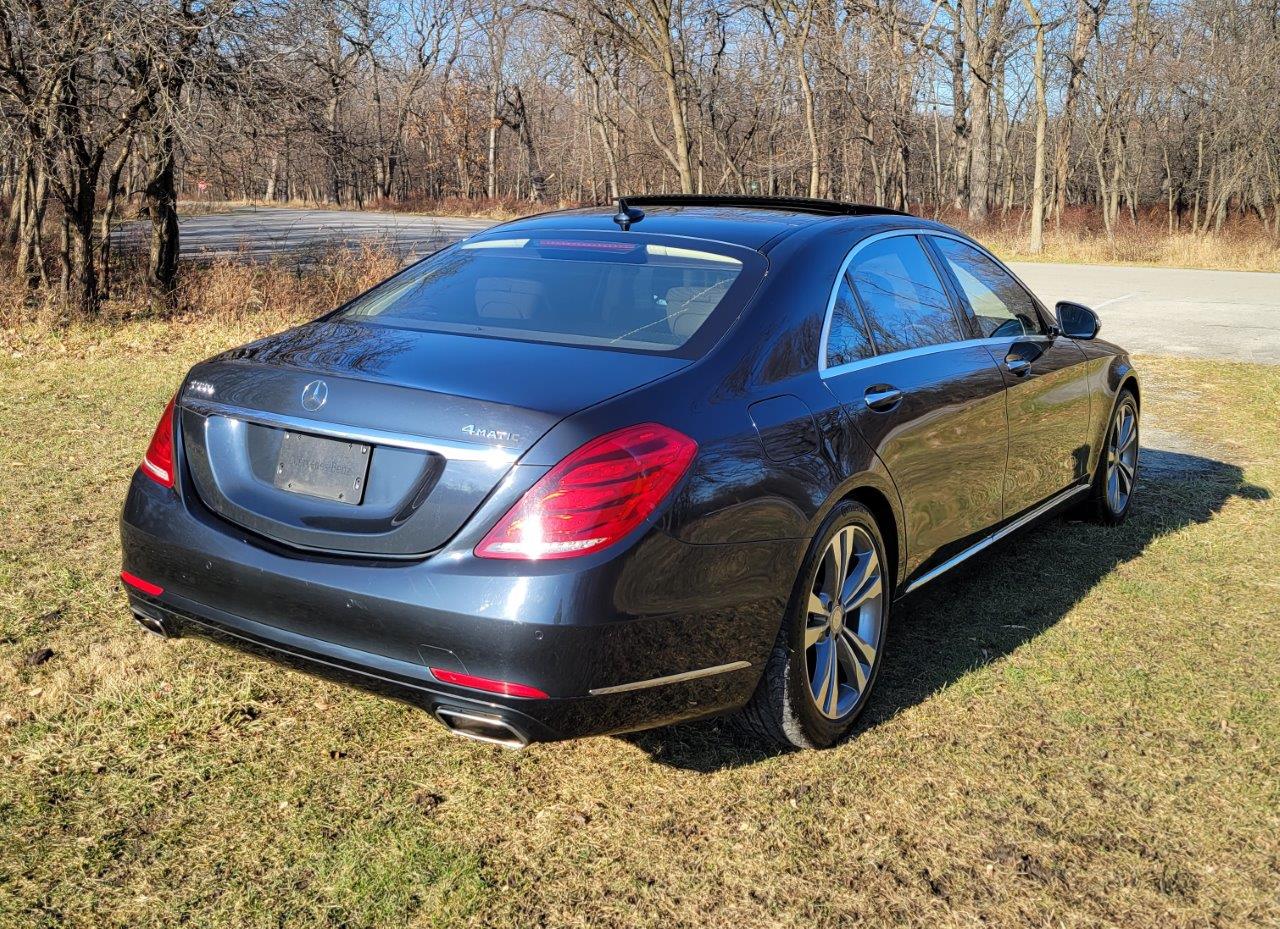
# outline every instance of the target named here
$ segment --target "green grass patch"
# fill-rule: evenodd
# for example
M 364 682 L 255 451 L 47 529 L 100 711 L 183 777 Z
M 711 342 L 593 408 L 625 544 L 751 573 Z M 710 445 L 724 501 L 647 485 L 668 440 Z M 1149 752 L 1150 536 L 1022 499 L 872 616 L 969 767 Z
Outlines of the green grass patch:
M 1020 537 L 906 604 L 895 616 L 880 693 L 857 737 L 829 752 L 774 755 L 735 738 L 719 721 L 507 753 L 452 738 L 424 714 L 195 640 L 162 642 L 139 633 L 116 586 L 118 513 L 126 485 L 165 401 L 191 362 L 255 334 L 252 321 L 162 322 L 53 335 L 11 334 L 0 362 L 0 523 L 0 926 L 657 926 L 995 925 L 1188 927 L 1274 925 L 1280 918 L 1280 557 L 1280 368 L 1144 358 L 1145 475 L 1132 521 L 1115 530 L 1062 519 Z M 26 657 L 45 647 L 54 657 L 31 667 Z

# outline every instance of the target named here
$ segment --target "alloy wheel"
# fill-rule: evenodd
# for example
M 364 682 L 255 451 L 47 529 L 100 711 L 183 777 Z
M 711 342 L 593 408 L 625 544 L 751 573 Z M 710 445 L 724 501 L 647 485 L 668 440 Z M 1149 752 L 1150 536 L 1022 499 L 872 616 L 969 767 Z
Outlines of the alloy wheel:
M 829 543 L 809 596 L 804 642 L 811 696 L 817 709 L 829 719 L 841 719 L 855 708 L 868 687 L 881 645 L 884 628 L 884 584 L 881 565 L 871 536 L 861 526 L 851 525 L 840 529 Z
M 1123 513 L 1133 490 L 1136 477 L 1138 454 L 1138 426 L 1136 412 L 1131 403 L 1123 403 L 1117 412 L 1107 446 L 1107 465 L 1105 491 L 1107 504 L 1112 513 L 1119 515 Z

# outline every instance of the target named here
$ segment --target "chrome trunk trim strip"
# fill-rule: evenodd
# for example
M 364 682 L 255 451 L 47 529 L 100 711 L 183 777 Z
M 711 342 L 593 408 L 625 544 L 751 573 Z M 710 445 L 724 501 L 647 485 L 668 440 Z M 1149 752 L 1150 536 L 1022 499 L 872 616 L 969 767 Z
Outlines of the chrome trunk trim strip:
M 511 465 L 517 457 L 515 451 L 499 446 L 481 445 L 415 436 L 381 430 L 354 427 L 332 422 L 325 422 L 184 397 L 179 403 L 180 407 L 205 417 L 218 416 L 268 426 L 373 445 L 380 445 L 422 450 L 439 454 L 451 460 L 485 462 L 495 467 Z

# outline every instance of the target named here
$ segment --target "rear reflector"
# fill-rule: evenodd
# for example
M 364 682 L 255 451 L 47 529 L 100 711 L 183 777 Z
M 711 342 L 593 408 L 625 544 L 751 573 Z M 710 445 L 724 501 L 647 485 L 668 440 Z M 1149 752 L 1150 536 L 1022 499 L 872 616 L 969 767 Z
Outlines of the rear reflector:
M 141 463 L 141 468 L 144 473 L 163 486 L 171 489 L 174 485 L 173 462 L 173 410 L 175 397 L 170 399 L 157 425 L 147 450 Z
M 140 578 L 125 571 L 121 571 L 120 576 L 122 581 L 129 586 L 148 596 L 160 596 L 163 592 L 163 588 Z
M 626 427 L 593 440 L 577 449 L 539 479 L 501 519 L 474 550 L 477 557 L 532 560 L 569 558 L 596 551 L 619 541 L 647 519 L 685 474 L 697 451 L 697 442 L 676 430 L 652 423 Z
M 492 693 L 515 697 L 537 699 L 548 699 L 548 694 L 536 688 L 526 685 L 484 678 L 437 668 L 430 668 L 431 674 L 440 682 Z

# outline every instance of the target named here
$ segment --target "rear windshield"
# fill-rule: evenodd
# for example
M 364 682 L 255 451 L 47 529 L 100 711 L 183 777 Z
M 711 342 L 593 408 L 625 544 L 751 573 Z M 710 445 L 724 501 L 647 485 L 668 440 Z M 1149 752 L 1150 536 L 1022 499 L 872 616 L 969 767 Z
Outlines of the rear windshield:
M 742 278 L 746 256 L 734 257 L 738 249 L 627 233 L 615 236 L 555 236 L 477 239 L 454 245 L 410 268 L 344 307 L 334 318 L 351 322 L 363 321 L 397 327 L 647 351 L 676 352 L 696 338 L 703 343 L 708 329 L 724 329 L 726 312 L 716 310 L 739 301 L 747 281 Z

